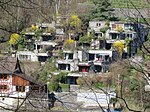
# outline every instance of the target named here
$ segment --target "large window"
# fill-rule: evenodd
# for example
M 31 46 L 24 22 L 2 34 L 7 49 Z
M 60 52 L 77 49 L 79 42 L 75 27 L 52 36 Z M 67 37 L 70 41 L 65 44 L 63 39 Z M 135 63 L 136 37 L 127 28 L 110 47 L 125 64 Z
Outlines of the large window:
M 59 70 L 70 70 L 70 64 L 59 64 L 58 66 Z
M 89 54 L 89 61 L 93 61 L 95 57 L 95 54 Z
M 110 39 L 117 39 L 118 38 L 118 34 L 116 33 L 112 33 L 111 36 L 112 38 Z
M 65 59 L 68 60 L 69 59 L 73 59 L 73 53 L 66 53 L 65 55 Z
M 25 92 L 25 86 L 16 86 L 16 91 L 19 92 Z

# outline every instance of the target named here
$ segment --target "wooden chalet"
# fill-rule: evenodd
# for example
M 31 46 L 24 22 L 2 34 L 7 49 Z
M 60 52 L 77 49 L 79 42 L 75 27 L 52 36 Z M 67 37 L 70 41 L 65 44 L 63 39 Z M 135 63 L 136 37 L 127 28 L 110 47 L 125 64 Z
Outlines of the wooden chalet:
M 35 91 L 41 92 L 43 89 L 43 88 L 42 84 L 37 83 L 37 81 L 30 77 L 24 74 L 21 69 L 19 62 L 19 60 L 15 58 L 8 58 L 8 57 L 0 60 L 0 94 L 2 95 L 6 95 L 6 94 L 10 96 L 10 95 L 14 97 L 17 96 L 17 98 L 19 93 L 19 96 L 26 96 L 27 91 L 28 92 Z

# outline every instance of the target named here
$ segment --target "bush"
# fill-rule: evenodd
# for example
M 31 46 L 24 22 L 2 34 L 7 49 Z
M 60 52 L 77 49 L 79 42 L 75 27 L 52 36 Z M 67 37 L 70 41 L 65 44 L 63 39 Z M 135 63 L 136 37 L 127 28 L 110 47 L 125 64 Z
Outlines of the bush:
M 110 101 L 110 103 L 114 103 L 113 104 L 117 102 L 117 98 L 111 98 Z
M 70 85 L 68 84 L 60 84 L 61 90 L 64 92 L 69 92 Z
M 79 43 L 89 43 L 91 40 L 91 38 L 87 36 L 83 36 L 79 38 Z
M 59 83 L 55 82 L 50 82 L 48 85 L 48 90 L 51 91 L 57 91 L 58 87 L 59 87 Z
M 73 50 L 71 51 L 75 50 L 75 41 L 73 39 L 69 39 L 65 41 L 64 44 L 64 49 L 71 50 Z
M 106 26 L 102 28 L 101 27 L 100 32 L 105 33 L 106 33 L 106 32 L 109 28 L 110 27 Z
M 84 79 L 83 78 L 79 78 L 76 80 L 78 85 L 82 86 L 84 83 Z
M 118 28 L 117 26 L 117 31 L 120 32 L 124 31 L 123 30 L 123 29 L 120 25 Z
M 95 87 L 98 88 L 107 87 L 103 84 L 105 83 L 100 82 L 96 82 L 98 83 L 95 83 Z

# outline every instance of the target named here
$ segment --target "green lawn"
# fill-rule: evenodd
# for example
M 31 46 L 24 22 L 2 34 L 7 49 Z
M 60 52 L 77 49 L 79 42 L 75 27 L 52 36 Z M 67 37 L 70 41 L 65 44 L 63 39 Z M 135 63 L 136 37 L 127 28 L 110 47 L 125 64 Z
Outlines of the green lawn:
M 148 7 L 148 3 L 146 3 L 146 0 L 111 0 L 111 1 L 113 5 L 115 8 L 134 8 L 134 6 L 138 8 L 147 8 Z M 135 5 L 133 6 L 133 5 Z

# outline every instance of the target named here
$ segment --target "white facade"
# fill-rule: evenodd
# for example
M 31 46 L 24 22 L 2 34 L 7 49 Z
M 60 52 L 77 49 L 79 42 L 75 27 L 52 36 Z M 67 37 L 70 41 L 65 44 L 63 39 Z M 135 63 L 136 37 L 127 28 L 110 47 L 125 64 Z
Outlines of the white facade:
M 25 86 L 25 91 L 20 92 L 16 90 L 16 86 L 13 86 L 12 83 L 12 75 L 8 75 L 7 77 L 9 78 L 5 79 L 1 79 L 0 81 L 0 84 L 2 88 L 1 87 L 0 94 L 0 106 L 11 109 L 14 109 L 15 108 L 23 102 L 25 97 L 26 97 L 26 93 L 29 92 L 29 86 Z M 4 86 L 6 86 L 6 88 L 2 87 Z M 25 104 L 21 105 L 24 106 L 24 105 Z
M 38 58 L 39 57 L 47 57 L 48 59 L 49 55 L 47 51 L 47 53 L 37 53 L 39 52 L 35 53 L 37 52 L 27 51 L 17 51 L 16 56 L 19 60 L 24 61 L 30 61 L 35 62 L 39 61 Z
M 59 70 L 70 71 L 77 71 L 78 69 L 78 65 L 77 67 L 78 61 L 76 63 L 76 61 L 62 60 L 58 60 L 56 63 L 57 68 L 59 68 Z
M 99 55 L 101 59 L 102 58 L 105 56 L 109 56 L 111 59 L 112 55 L 112 51 L 110 50 L 89 50 L 88 53 L 94 55 L 94 57 L 91 61 L 93 60 L 94 62 L 98 60 L 97 55 Z M 89 58 L 89 60 L 90 60 L 90 59 Z
M 39 53 L 35 53 L 31 51 L 17 51 L 16 55 L 19 60 L 24 61 L 34 61 L 32 62 L 38 61 L 38 57 L 37 54 Z
M 100 32 L 100 28 L 103 28 L 105 26 L 106 22 L 104 21 L 91 21 L 90 20 L 89 25 L 90 30 L 94 30 L 96 32 Z
M 64 60 L 57 60 L 56 65 L 59 69 L 60 70 L 73 71 L 77 71 L 78 70 L 78 66 L 77 66 L 79 61 L 83 60 L 82 59 L 82 51 L 78 51 L 80 52 L 76 51 L 72 52 L 73 51 L 63 51 L 64 55 Z
M 3 86 L 5 86 L 5 88 L 8 88 L 6 89 L 5 90 L 4 87 L 3 88 L 3 90 L 0 91 L 1 95 L 3 95 L 8 94 L 13 92 L 13 91 L 12 87 L 13 89 L 12 84 L 12 75 L 7 75 L 7 79 L 0 79 L 0 85 Z
M 95 35 L 96 34 L 98 38 L 102 38 L 104 34 L 101 32 L 100 33 L 100 29 L 106 26 L 106 22 L 104 21 L 91 21 L 89 22 L 89 26 L 88 33 L 89 33 L 93 31 L 95 31 Z
M 25 86 L 25 92 L 16 92 L 16 86 L 12 86 L 11 91 L 10 93 L 1 94 L 0 101 L 0 105 L 6 108 L 10 108 L 8 109 L 12 108 L 16 107 L 16 106 L 21 104 L 24 100 L 25 97 L 26 99 L 26 93 L 29 92 L 29 86 Z

